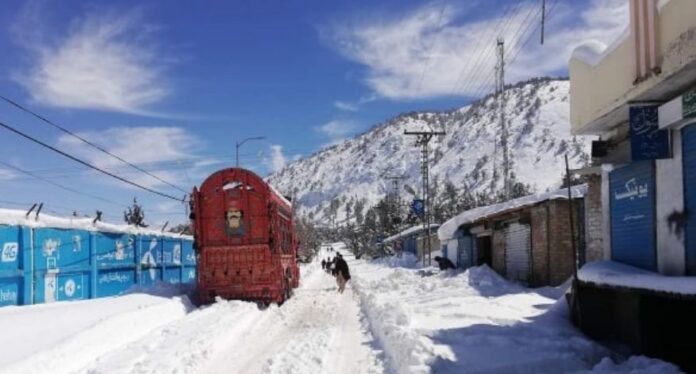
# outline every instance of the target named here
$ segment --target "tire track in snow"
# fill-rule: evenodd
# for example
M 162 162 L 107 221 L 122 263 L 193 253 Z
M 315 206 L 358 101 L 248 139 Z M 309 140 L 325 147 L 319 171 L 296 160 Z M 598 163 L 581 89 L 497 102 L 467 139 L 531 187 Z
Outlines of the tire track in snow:
M 211 372 L 270 373 L 379 373 L 383 371 L 381 362 L 369 344 L 371 338 L 360 322 L 360 310 L 350 288 L 343 295 L 337 294 L 334 278 L 322 272 L 315 263 L 311 265 L 314 271 L 304 277 L 303 283 L 292 299 L 279 308 L 268 311 L 269 317 L 256 333 L 256 339 L 247 340 L 245 345 L 247 349 L 242 350 L 231 347 L 210 366 Z

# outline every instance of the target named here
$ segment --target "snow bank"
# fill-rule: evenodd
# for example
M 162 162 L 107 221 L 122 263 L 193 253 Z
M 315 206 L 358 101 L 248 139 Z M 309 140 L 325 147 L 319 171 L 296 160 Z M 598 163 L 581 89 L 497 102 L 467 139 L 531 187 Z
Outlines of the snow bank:
M 0 308 L 0 344 L 2 351 L 0 358 L 0 373 L 66 373 L 78 370 L 95 358 L 108 352 L 115 347 L 120 346 L 139 339 L 155 329 L 185 316 L 194 308 L 186 297 L 176 297 L 170 298 L 141 294 L 133 294 L 124 296 L 82 301 L 75 301 L 17 307 L 12 306 Z
M 438 236 L 441 242 L 455 237 L 455 233 L 461 225 L 473 222 L 477 220 L 535 204 L 545 201 L 557 199 L 567 199 L 568 196 L 567 189 L 558 189 L 560 190 L 526 196 L 501 203 L 472 209 L 461 213 L 442 224 L 438 231 Z M 571 194 L 572 198 L 581 198 L 585 196 L 587 189 L 587 184 L 571 187 Z
M 692 276 L 667 276 L 615 262 L 611 261 L 599 261 L 589 263 L 582 267 L 578 273 L 578 278 L 583 281 L 603 285 L 633 288 L 655 291 L 689 295 L 696 295 L 696 277 Z
M 383 243 L 388 243 L 395 240 L 411 234 L 418 233 L 425 230 L 423 226 L 424 225 L 417 225 L 409 228 L 397 234 L 391 236 L 383 240 Z M 437 224 L 430 224 L 430 227 L 431 231 L 435 230 L 441 225 Z
M 409 268 L 414 268 L 419 267 L 420 262 L 418 258 L 413 254 L 408 252 L 404 252 L 400 257 L 395 255 L 391 256 L 388 256 L 372 260 L 371 262 L 376 265 L 380 265 L 392 268 L 398 267 Z
M 561 290 L 529 289 L 508 281 L 486 266 L 475 267 L 462 271 L 439 271 L 434 268 L 407 268 L 395 266 L 393 257 L 373 261 L 351 261 L 352 287 L 360 298 L 363 311 L 376 342 L 383 351 L 387 371 L 398 373 L 537 373 L 595 373 L 618 372 L 645 373 L 679 373 L 675 367 L 662 361 L 633 356 L 625 362 L 611 360 L 612 353 L 602 346 L 588 339 L 571 324 L 568 317 L 568 307 Z M 560 299 L 545 296 L 560 294 Z
M 26 211 L 10 209 L 0 209 L 0 225 L 11 225 L 24 226 L 34 228 L 45 228 L 43 227 L 70 229 L 77 229 L 89 231 L 96 231 L 118 233 L 124 233 L 138 235 L 149 235 L 182 239 L 193 240 L 193 236 L 183 235 L 173 233 L 121 224 L 115 224 L 104 222 L 99 222 L 93 223 L 93 218 L 67 217 L 59 217 L 43 213 L 40 213 L 37 220 L 34 213 L 30 214 L 28 219 L 26 216 Z

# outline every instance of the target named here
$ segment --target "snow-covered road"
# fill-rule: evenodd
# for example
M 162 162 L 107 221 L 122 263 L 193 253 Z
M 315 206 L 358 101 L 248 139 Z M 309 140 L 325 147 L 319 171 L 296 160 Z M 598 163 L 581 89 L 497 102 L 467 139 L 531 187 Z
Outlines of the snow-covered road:
M 322 271 L 317 263 L 303 267 L 303 280 L 293 297 L 281 307 L 273 305 L 262 311 L 253 303 L 221 300 L 210 306 L 192 310 L 186 299 L 138 295 L 76 303 L 62 303 L 25 308 L 14 308 L 14 317 L 21 316 L 21 323 L 31 324 L 31 316 L 55 319 L 55 324 L 81 322 L 77 327 L 63 329 L 47 335 L 49 342 L 43 342 L 41 332 L 34 333 L 32 338 L 39 346 L 29 342 L 16 348 L 3 362 L 0 372 L 17 373 L 252 373 L 378 373 L 385 371 L 362 319 L 357 297 L 349 288 L 343 295 L 337 294 L 334 278 Z M 0 321 L 9 321 L 10 317 L 9 309 L 0 310 Z M 22 336 L 20 329 L 5 326 L 17 336 Z M 94 317 L 96 311 L 113 310 Z M 36 326 L 49 324 L 36 320 Z
M 0 373 L 381 373 L 534 373 L 589 372 L 674 373 L 676 368 L 663 362 L 642 357 L 620 359 L 605 348 L 587 339 L 567 322 L 559 289 L 527 289 L 506 281 L 486 267 L 473 268 L 465 272 L 440 272 L 432 268 L 421 269 L 408 257 L 367 262 L 353 259 L 342 245 L 334 245 L 347 256 L 353 278 L 344 294 L 338 294 L 333 278 L 322 271 L 317 262 L 302 267 L 302 281 L 293 298 L 280 307 L 274 305 L 262 311 L 253 303 L 220 300 L 208 307 L 194 308 L 185 296 L 133 294 L 123 297 L 0 309 L 0 365 Z

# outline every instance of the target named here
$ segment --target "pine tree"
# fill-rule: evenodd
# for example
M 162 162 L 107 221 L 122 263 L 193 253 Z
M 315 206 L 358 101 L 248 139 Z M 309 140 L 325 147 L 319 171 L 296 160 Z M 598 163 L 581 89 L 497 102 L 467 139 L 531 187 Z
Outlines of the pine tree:
M 132 206 L 128 207 L 128 211 L 124 211 L 124 219 L 127 224 L 136 226 L 137 227 L 149 227 L 145 222 L 145 215 L 141 205 L 138 204 L 136 198 L 134 198 Z

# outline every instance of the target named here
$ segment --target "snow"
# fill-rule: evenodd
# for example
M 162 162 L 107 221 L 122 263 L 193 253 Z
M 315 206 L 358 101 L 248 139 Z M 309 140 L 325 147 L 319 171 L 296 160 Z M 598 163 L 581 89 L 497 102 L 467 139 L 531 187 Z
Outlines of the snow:
M 163 237 L 178 238 L 192 240 L 192 236 L 184 235 L 168 232 L 137 227 L 131 225 L 119 224 L 115 224 L 99 221 L 93 224 L 93 218 L 65 217 L 59 217 L 44 213 L 40 213 L 37 220 L 34 212 L 26 218 L 26 211 L 10 209 L 0 209 L 0 225 L 17 225 L 34 228 L 44 228 L 48 227 L 52 228 L 75 229 L 90 231 L 96 231 L 118 233 L 124 233 L 138 235 L 150 235 Z
M 604 52 L 607 51 L 607 45 L 603 43 L 596 40 L 589 40 L 574 49 L 570 58 L 579 60 L 591 66 L 596 66 L 604 58 L 605 54 Z
M 653 291 L 664 292 L 686 295 L 696 295 L 696 277 L 690 276 L 667 276 L 634 267 L 620 263 L 611 261 L 599 261 L 589 263 L 582 267 L 578 273 L 578 279 L 587 282 L 610 286 L 634 288 Z
M 423 225 L 416 225 L 404 230 L 397 234 L 391 236 L 383 240 L 384 243 L 388 243 L 397 239 L 407 236 L 411 234 L 417 233 L 425 231 Z M 437 224 L 430 224 L 431 231 L 436 229 L 441 225 Z
M 75 301 L 17 307 L 13 306 L 0 308 L 0 344 L 2 351 L 0 358 L 0 372 L 15 373 L 70 372 L 88 364 L 95 357 L 108 353 L 115 347 L 146 336 L 152 330 L 182 318 L 193 308 L 187 297 L 166 297 L 144 294 L 132 294 L 127 296 L 104 298 L 86 301 Z
M 571 372 L 594 373 L 679 373 L 675 366 L 661 361 L 638 356 L 614 361 L 608 356 L 619 357 L 607 349 L 587 338 L 570 324 L 563 290 L 554 288 L 528 289 L 505 280 L 486 266 L 471 268 L 463 272 L 451 271 L 439 271 L 433 267 L 417 268 L 406 259 L 407 269 L 394 266 L 403 260 L 396 258 L 386 258 L 370 262 L 350 261 L 353 288 L 359 296 L 372 332 L 385 355 L 385 364 L 389 372 L 402 373 L 500 373 L 504 372 L 525 373 L 556 373 Z
M 562 288 L 528 289 L 507 281 L 485 266 L 472 268 L 464 272 L 438 270 L 432 267 L 419 267 L 414 256 L 391 257 L 368 261 L 355 259 L 344 245 L 336 243 L 331 246 L 343 254 L 350 266 L 352 278 L 344 294 L 337 294 L 334 278 L 321 270 L 318 261 L 336 253 L 324 250 L 314 263 L 301 266 L 302 282 L 292 298 L 280 307 L 275 305 L 262 309 L 249 302 L 217 300 L 214 304 L 197 308 L 190 304 L 184 290 L 170 286 L 157 288 L 154 294 L 131 294 L 121 297 L 7 308 L 0 309 L 0 373 L 280 373 L 497 373 L 501 372 L 650 373 L 678 373 L 677 369 L 668 363 L 640 356 L 624 358 L 586 338 L 569 323 Z
M 438 236 L 441 241 L 445 241 L 454 238 L 456 232 L 460 226 L 469 223 L 495 215 L 554 199 L 567 199 L 568 195 L 567 188 L 549 192 L 530 195 L 497 204 L 475 208 L 461 213 L 442 224 L 438 231 Z M 571 187 L 571 198 L 580 198 L 584 197 L 587 191 L 587 184 Z
M 421 196 L 420 147 L 414 147 L 414 137 L 404 136 L 404 130 L 432 129 L 445 131 L 447 135 L 434 137 L 430 143 L 430 159 L 431 183 L 442 191 L 447 180 L 460 190 L 466 189 L 472 193 L 491 194 L 491 188 L 502 190 L 502 177 L 493 182 L 493 168 L 500 167 L 501 155 L 495 144 L 500 142 L 496 100 L 486 97 L 477 102 L 454 111 L 403 114 L 376 125 L 367 132 L 289 164 L 280 171 L 269 175 L 266 179 L 281 192 L 292 197 L 300 215 L 313 214 L 312 219 L 320 225 L 326 225 L 330 218 L 339 225 L 356 219 L 355 204 L 363 205 L 362 214 L 394 190 L 394 184 L 382 177 L 386 174 L 405 177 L 397 183 L 401 200 L 408 201 Z M 513 169 L 518 181 L 530 185 L 536 192 L 559 188 L 564 172 L 564 154 L 568 155 L 571 168 L 578 168 L 590 161 L 589 153 L 591 137 L 574 136 L 570 133 L 569 106 L 569 82 L 565 80 L 541 80 L 520 83 L 506 90 L 507 99 L 506 116 L 509 120 L 511 158 L 514 159 Z M 338 209 L 332 212 L 331 201 L 338 201 Z
M 288 207 L 292 207 L 293 206 L 291 202 L 273 186 L 271 183 L 267 182 L 267 184 L 273 193 L 281 199 Z

